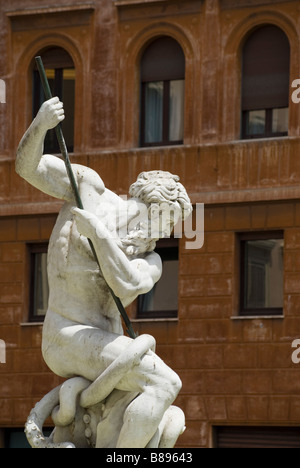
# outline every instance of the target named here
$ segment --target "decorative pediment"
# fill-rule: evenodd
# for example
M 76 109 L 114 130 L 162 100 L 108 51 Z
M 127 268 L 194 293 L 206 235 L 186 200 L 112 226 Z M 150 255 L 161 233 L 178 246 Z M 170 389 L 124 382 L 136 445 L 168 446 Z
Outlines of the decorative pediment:
M 177 15 L 199 13 L 205 0 L 113 0 L 114 5 L 118 8 L 121 21 L 124 20 L 136 19 L 141 17 L 150 18 L 160 16 L 158 17 Z
M 113 0 L 113 2 L 116 6 L 120 7 L 124 6 L 128 6 L 144 4 L 161 3 L 168 3 L 169 0 Z
M 254 7 L 268 5 L 278 3 L 282 3 L 282 0 L 220 0 L 221 9 L 225 10 L 230 9 L 242 8 L 249 7 Z
M 7 17 L 10 19 L 13 31 L 21 31 L 31 29 L 38 29 L 46 27 L 48 28 L 55 27 L 55 28 L 68 26 L 89 24 L 91 16 L 95 8 L 94 3 L 89 3 L 87 4 L 81 4 L 62 6 L 35 8 L 30 8 L 19 10 L 11 10 L 6 12 Z

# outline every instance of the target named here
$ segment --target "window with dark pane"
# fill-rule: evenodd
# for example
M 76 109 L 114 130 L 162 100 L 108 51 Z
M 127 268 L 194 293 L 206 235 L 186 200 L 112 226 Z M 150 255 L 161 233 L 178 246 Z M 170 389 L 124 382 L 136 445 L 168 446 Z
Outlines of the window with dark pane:
M 46 314 L 48 305 L 49 291 L 47 268 L 47 256 L 48 244 L 36 244 L 32 245 L 29 245 L 30 265 L 30 269 L 31 273 L 30 278 L 30 290 L 29 321 L 42 321 Z
M 241 236 L 241 315 L 281 315 L 283 312 L 283 266 L 284 244 L 283 233 L 279 232 L 272 233 L 257 235 L 245 234 Z
M 163 267 L 163 272 L 161 278 L 151 291 L 144 295 L 141 295 L 138 300 L 138 318 L 169 318 L 176 317 L 178 312 L 178 285 L 179 267 L 178 244 L 178 239 L 172 239 L 159 240 L 157 249 L 155 251 L 161 256 Z
M 285 33 L 279 28 L 273 25 L 266 25 L 257 29 L 249 36 L 244 45 L 242 59 L 242 137 L 246 139 L 257 138 L 270 138 L 288 135 L 289 111 L 290 57 L 290 46 L 289 41 Z
M 40 54 L 42 58 L 49 83 L 53 96 L 58 96 L 64 105 L 65 113 L 66 118 L 62 124 L 63 128 L 64 136 L 68 150 L 71 152 L 74 150 L 74 127 L 75 81 L 75 69 L 73 61 L 68 52 L 61 48 L 53 47 L 41 52 Z M 37 67 L 34 65 L 33 76 L 33 116 L 34 118 L 45 99 Z M 50 130 L 47 134 L 45 141 L 44 151 L 48 153 L 59 153 L 59 148 L 54 130 Z
M 160 37 L 152 42 L 146 49 L 141 61 L 141 146 L 150 146 L 183 144 L 184 136 L 184 108 L 185 86 L 185 59 L 184 54 L 179 44 L 173 39 L 169 37 Z

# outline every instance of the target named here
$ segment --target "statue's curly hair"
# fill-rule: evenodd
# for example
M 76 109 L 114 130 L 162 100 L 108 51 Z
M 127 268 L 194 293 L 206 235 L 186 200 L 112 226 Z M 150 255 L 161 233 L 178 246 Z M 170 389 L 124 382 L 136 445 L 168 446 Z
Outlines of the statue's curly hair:
M 189 216 L 193 208 L 189 197 L 183 185 L 178 181 L 180 180 L 179 176 L 171 174 L 170 172 L 162 171 L 152 171 L 148 172 L 142 172 L 138 177 L 136 182 L 132 184 L 129 190 L 130 197 L 141 199 L 140 200 L 147 204 L 169 202 L 167 203 L 174 204 L 178 203 L 181 209 L 183 221 Z

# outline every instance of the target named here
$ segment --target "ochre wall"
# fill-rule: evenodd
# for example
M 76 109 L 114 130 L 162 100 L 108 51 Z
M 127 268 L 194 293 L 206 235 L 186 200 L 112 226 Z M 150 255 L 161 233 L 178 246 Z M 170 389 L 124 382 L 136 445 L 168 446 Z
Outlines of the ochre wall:
M 104 0 L 68 7 L 69 0 L 41 2 L 12 0 L 0 8 L 0 76 L 7 84 L 7 103 L 0 105 L 0 338 L 7 343 L 7 363 L 0 365 L 0 428 L 22 426 L 35 402 L 61 381 L 46 368 L 41 355 L 41 325 L 28 325 L 28 243 L 48 241 L 61 203 L 35 190 L 15 174 L 14 163 L 18 142 L 31 120 L 31 63 L 37 52 L 50 45 L 63 46 L 71 55 L 76 66 L 75 151 L 71 161 L 88 165 L 98 171 L 108 188 L 123 196 L 142 170 L 163 169 L 179 174 L 194 203 L 205 203 L 205 242 L 201 251 L 186 250 L 184 237 L 180 242 L 179 308 L 178 321 L 133 322 L 138 332 L 153 334 L 157 339 L 158 353 L 182 377 L 183 387 L 177 402 L 186 412 L 187 430 L 179 441 L 178 446 L 210 447 L 212 440 L 212 426 L 216 424 L 259 425 L 299 425 L 299 367 L 291 362 L 291 342 L 300 335 L 300 205 L 299 201 L 300 155 L 299 124 L 300 106 L 290 103 L 289 138 L 257 141 L 240 141 L 240 73 L 242 44 L 250 31 L 259 24 L 272 23 L 282 28 L 289 38 L 291 46 L 291 82 L 300 77 L 299 1 L 163 0 L 137 2 Z M 154 37 L 169 34 L 180 43 L 186 58 L 185 144 L 177 147 L 139 149 L 139 61 L 145 47 Z M 239 276 L 237 264 L 237 234 L 241 232 L 277 230 L 284 230 L 284 318 L 237 319 Z

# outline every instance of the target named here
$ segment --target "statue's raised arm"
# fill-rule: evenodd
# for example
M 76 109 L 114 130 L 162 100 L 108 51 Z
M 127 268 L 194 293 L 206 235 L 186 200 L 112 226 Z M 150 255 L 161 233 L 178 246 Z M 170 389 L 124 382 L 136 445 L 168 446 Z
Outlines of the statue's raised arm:
M 17 153 L 16 164 L 16 172 L 33 186 L 46 193 L 62 200 L 72 200 L 72 193 L 64 164 L 62 160 L 55 156 L 43 154 L 45 136 L 47 132 L 56 126 L 65 119 L 63 105 L 56 96 L 43 104 L 36 117 L 20 142 Z
M 54 97 L 43 104 L 40 109 L 36 117 L 26 132 L 21 141 L 18 148 L 16 160 L 16 172 L 29 183 L 43 192 L 48 194 L 56 198 L 70 202 L 74 200 L 74 196 L 65 165 L 62 159 L 56 156 L 48 154 L 43 154 L 44 142 L 47 132 L 55 127 L 65 119 L 64 108 L 58 97 Z M 103 192 L 105 187 L 99 175 L 90 169 L 79 165 L 72 165 L 76 180 L 78 185 L 85 182 L 87 171 L 89 179 L 89 185 L 95 187 L 99 192 Z

